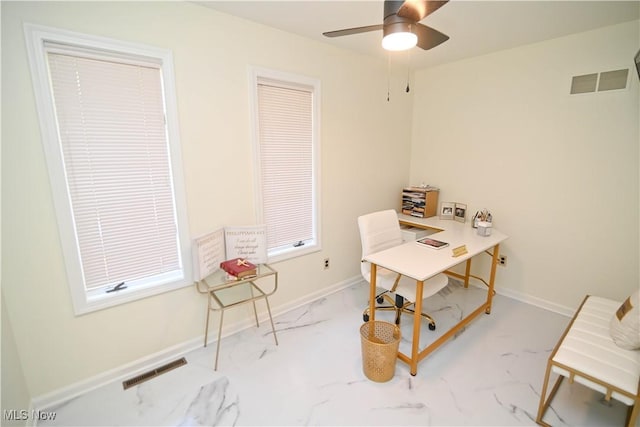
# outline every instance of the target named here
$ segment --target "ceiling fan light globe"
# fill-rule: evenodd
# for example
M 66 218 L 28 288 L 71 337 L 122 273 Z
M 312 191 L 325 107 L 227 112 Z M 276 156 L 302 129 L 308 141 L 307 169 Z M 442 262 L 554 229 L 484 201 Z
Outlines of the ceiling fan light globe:
M 382 46 L 385 50 L 396 51 L 400 51 L 407 50 L 417 45 L 417 35 L 411 32 L 394 32 L 384 36 L 382 42 Z

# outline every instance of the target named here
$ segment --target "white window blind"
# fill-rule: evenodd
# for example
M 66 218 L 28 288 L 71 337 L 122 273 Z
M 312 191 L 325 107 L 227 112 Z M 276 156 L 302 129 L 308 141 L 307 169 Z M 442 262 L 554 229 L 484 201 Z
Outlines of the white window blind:
M 128 286 L 138 281 L 162 283 L 182 277 L 182 263 L 178 238 L 173 187 L 166 129 L 161 70 L 158 64 L 137 58 L 127 61 L 122 58 L 97 55 L 57 47 L 46 50 L 64 166 L 80 258 L 85 289 L 90 290 L 113 286 L 123 281 Z
M 316 237 L 314 227 L 314 213 L 315 205 L 313 159 L 314 154 L 313 139 L 313 88 L 295 86 L 264 79 L 258 79 L 257 95 L 258 99 L 258 138 L 259 142 L 263 220 L 267 227 L 267 245 L 269 250 L 305 244 Z

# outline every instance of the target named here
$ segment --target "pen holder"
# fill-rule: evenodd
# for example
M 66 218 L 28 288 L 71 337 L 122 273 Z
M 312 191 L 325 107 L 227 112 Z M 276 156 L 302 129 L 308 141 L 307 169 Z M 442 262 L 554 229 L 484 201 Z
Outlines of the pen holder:
M 492 228 L 492 224 L 491 222 L 483 221 L 479 221 L 477 225 L 477 234 L 481 236 L 487 236 L 491 235 Z
M 487 222 L 491 223 L 492 221 L 492 216 L 490 212 L 486 209 L 481 210 L 483 211 L 477 211 L 475 215 L 473 216 L 472 227 L 474 228 L 478 228 L 478 224 L 481 222 Z

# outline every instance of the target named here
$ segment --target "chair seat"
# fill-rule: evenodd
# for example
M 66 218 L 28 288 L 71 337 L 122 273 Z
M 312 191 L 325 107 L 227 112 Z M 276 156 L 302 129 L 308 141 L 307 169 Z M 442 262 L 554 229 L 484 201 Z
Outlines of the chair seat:
M 396 280 L 398 273 L 392 271 L 381 267 L 377 268 L 376 282 L 376 286 L 383 289 L 388 290 L 388 291 L 392 289 Z M 368 283 L 369 281 L 367 276 Z
M 416 301 L 416 281 L 406 276 L 401 276 L 400 280 L 396 289 L 395 293 L 401 296 L 406 300 L 413 303 Z M 441 273 L 424 282 L 423 291 L 423 299 L 433 295 L 438 292 L 448 284 L 448 278 L 445 274 Z M 391 290 L 394 284 L 398 274 L 390 270 L 383 268 L 377 268 L 376 285 L 382 289 Z
M 427 298 L 435 294 L 448 285 L 448 276 L 442 273 L 440 273 L 424 282 L 422 299 Z M 401 296 L 410 302 L 416 302 L 416 280 L 403 276 L 402 276 L 395 293 Z

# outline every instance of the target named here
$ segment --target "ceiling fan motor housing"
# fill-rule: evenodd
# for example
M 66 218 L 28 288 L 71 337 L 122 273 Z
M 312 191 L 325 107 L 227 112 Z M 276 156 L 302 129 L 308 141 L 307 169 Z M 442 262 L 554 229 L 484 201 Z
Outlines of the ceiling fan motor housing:
M 407 18 L 396 15 L 398 11 L 404 2 L 402 1 L 384 1 L 383 36 L 399 32 L 409 32 L 414 33 L 413 28 L 415 21 Z
M 400 32 L 407 32 L 414 33 L 412 23 L 404 22 L 396 22 L 391 24 L 385 24 L 383 28 L 383 36 Z
M 385 0 L 384 5 L 383 19 L 386 21 L 386 19 L 392 15 L 396 15 L 398 11 L 401 7 L 403 5 L 404 1 L 395 1 Z

